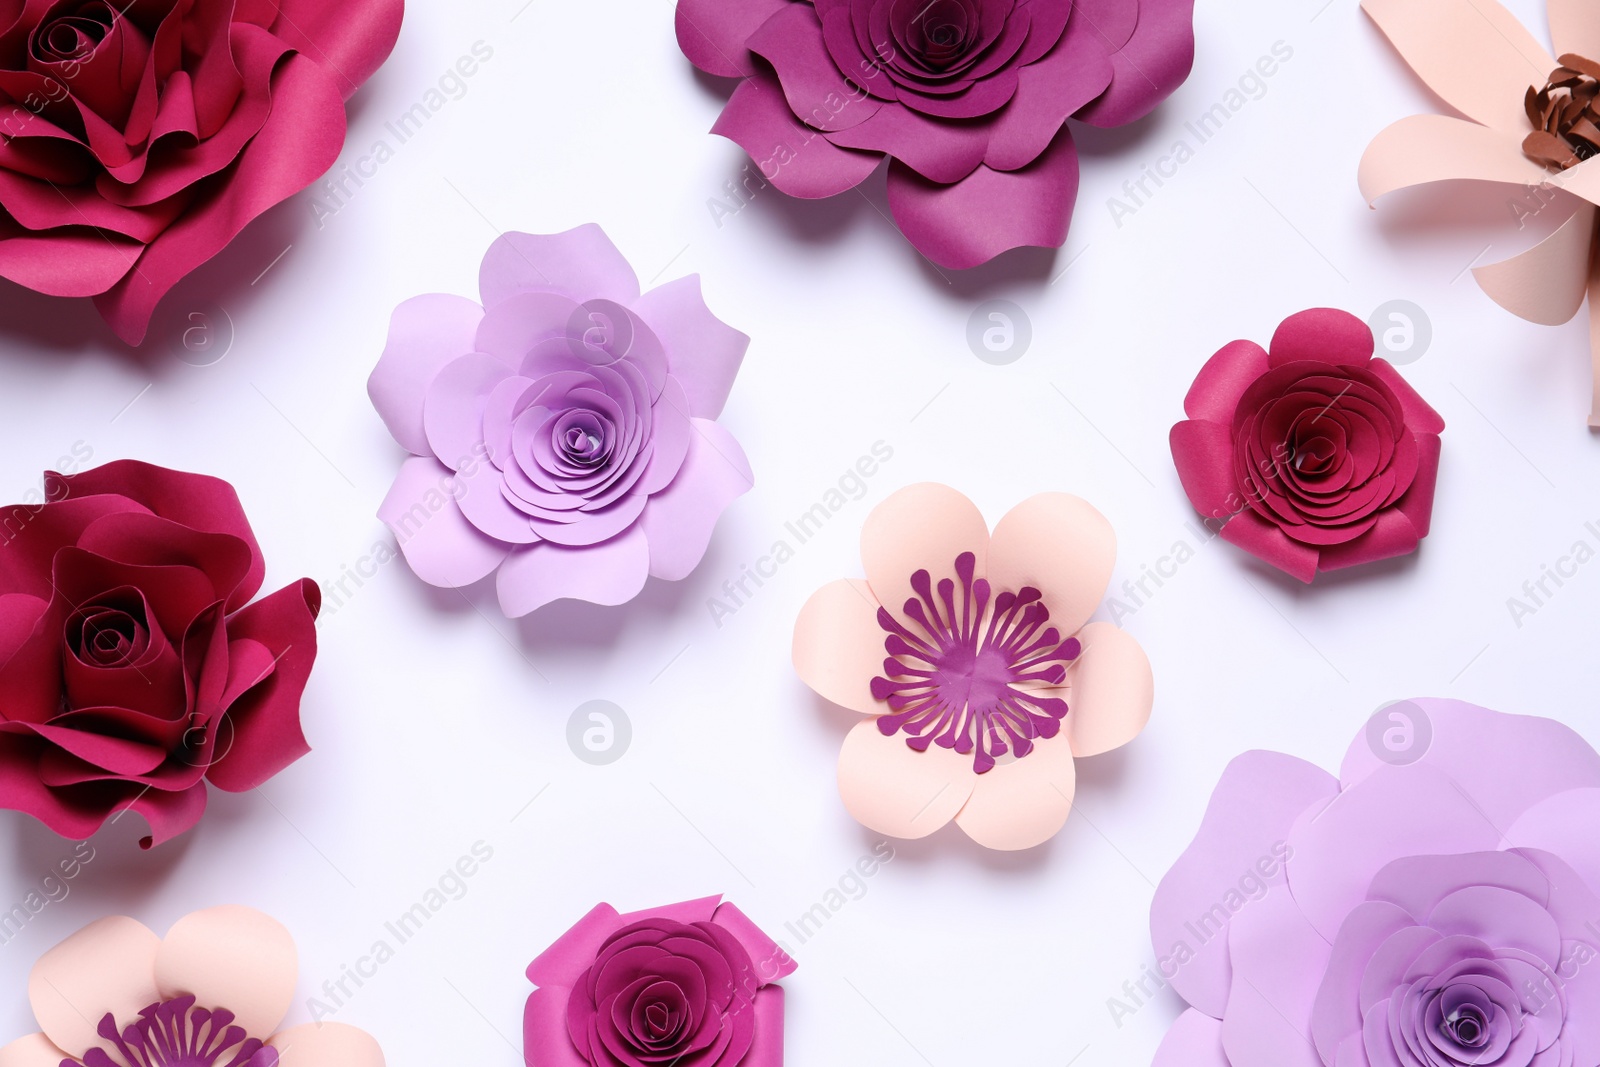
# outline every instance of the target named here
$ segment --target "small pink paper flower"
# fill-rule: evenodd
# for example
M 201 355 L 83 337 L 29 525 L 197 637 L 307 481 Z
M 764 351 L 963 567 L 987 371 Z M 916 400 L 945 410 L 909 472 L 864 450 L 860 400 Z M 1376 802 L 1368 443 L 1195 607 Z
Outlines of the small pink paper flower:
M 1195 510 L 1210 520 L 1223 520 L 1219 536 L 1306 583 L 1322 572 L 1412 553 L 1429 531 L 1440 457 L 1443 420 L 1386 360 L 1373 358 L 1375 343 L 1370 327 L 1347 312 L 1323 308 L 1297 313 L 1278 326 L 1269 351 L 1248 340 L 1231 341 L 1207 361 L 1184 399 L 1189 419 L 1173 426 L 1169 440 L 1180 479 Z
M 115 915 L 91 923 L 41 956 L 30 975 L 28 996 L 41 1031 L 0 1048 L 0 1063 L 7 1067 L 381 1067 L 386 1062 L 376 1041 L 360 1029 L 330 1021 L 277 1030 L 296 993 L 298 954 L 289 932 L 277 921 L 248 907 L 224 906 L 195 912 L 177 921 L 163 940 L 135 919 Z
M 417 576 L 438 587 L 461 588 L 494 573 L 501 609 L 516 618 L 563 597 L 616 606 L 637 596 L 649 576 L 680 581 L 699 564 L 723 509 L 754 485 L 747 458 L 737 441 L 717 422 L 750 339 L 709 312 L 694 275 L 672 281 L 642 294 L 634 270 L 597 225 L 590 224 L 556 235 L 504 234 L 489 247 L 480 271 L 481 304 L 463 297 L 435 294 L 411 298 L 394 311 L 387 346 L 369 381 L 369 395 L 396 441 L 410 452 L 379 512 Z
M 902 488 L 872 511 L 862 531 L 862 554 L 867 580 L 839 580 L 821 588 L 807 601 L 796 623 L 792 657 L 801 679 L 822 697 L 871 717 L 847 734 L 837 771 L 841 795 L 853 817 L 877 832 L 900 838 L 922 838 L 951 821 L 986 848 L 1017 850 L 1039 845 L 1059 831 L 1068 817 L 1075 788 L 1074 758 L 1114 750 L 1136 737 L 1150 717 L 1154 689 L 1149 663 L 1139 643 L 1111 623 L 1088 623 L 1108 586 L 1115 555 L 1115 535 L 1106 519 L 1087 502 L 1065 493 L 1039 494 L 1012 508 L 991 533 L 976 506 L 959 492 L 933 482 Z
M 527 1002 L 524 1022 L 525 1060 L 530 1067 L 775 1067 L 783 1064 L 783 988 L 772 983 L 797 969 L 793 960 L 733 905 L 712 897 L 620 916 L 609 904 L 598 905 L 529 966 L 527 976 L 538 987 Z

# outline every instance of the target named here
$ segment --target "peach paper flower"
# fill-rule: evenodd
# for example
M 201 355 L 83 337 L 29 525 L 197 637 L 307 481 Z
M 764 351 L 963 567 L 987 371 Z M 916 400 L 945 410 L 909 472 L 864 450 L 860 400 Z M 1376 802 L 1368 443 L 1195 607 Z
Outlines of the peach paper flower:
M 821 588 L 805 604 L 796 623 L 792 659 L 801 678 L 822 697 L 871 717 L 846 736 L 838 768 L 840 794 L 853 817 L 876 832 L 914 840 L 952 822 L 985 848 L 1017 850 L 1039 845 L 1059 832 L 1068 817 L 1075 788 L 1074 758 L 1106 752 L 1132 741 L 1148 721 L 1154 693 L 1149 663 L 1139 643 L 1113 624 L 1088 621 L 1106 591 L 1115 558 L 1115 535 L 1104 515 L 1076 496 L 1048 492 L 1025 500 L 1002 518 L 992 535 L 975 504 L 943 484 L 921 483 L 898 491 L 870 513 L 861 535 L 866 580 L 839 580 Z
M 0 1067 L 293 1067 L 384 1067 L 385 1060 L 375 1040 L 360 1029 L 332 1022 L 311 1023 L 276 1032 L 293 999 L 298 969 L 297 951 L 289 932 L 277 921 L 248 907 L 226 906 L 195 912 L 177 921 L 163 940 L 135 919 L 115 915 L 91 923 L 43 955 L 30 974 L 28 996 L 41 1031 L 0 1048 Z
M 1360 163 L 1359 186 L 1369 203 L 1397 189 L 1453 179 L 1482 180 L 1538 190 L 1564 190 L 1579 199 L 1572 216 L 1546 240 L 1514 258 L 1473 269 L 1480 287 L 1501 306 L 1528 321 L 1556 326 L 1572 320 L 1589 296 L 1592 358 L 1598 367 L 1590 426 L 1600 428 L 1600 258 L 1595 255 L 1600 184 L 1600 112 L 1600 5 L 1593 0 L 1546 0 L 1555 57 L 1497 0 L 1362 0 L 1362 6 L 1424 83 L 1467 120 L 1432 114 L 1406 117 L 1376 135 Z

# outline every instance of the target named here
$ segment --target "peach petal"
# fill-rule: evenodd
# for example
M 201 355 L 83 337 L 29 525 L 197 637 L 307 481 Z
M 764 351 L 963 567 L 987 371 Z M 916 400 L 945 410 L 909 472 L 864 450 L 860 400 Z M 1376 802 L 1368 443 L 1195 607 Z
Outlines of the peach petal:
M 869 688 L 872 678 L 882 673 L 885 635 L 875 619 L 879 604 L 865 580 L 839 580 L 819 588 L 807 601 L 796 620 L 792 649 L 793 664 L 801 679 L 818 694 L 835 703 L 866 714 L 882 714 L 887 706 L 874 698 Z
M 1417 115 L 1404 118 L 1381 131 L 1366 148 L 1358 169 L 1358 188 L 1370 204 L 1387 193 L 1403 188 L 1446 180 L 1482 180 L 1524 186 L 1541 186 L 1551 179 L 1545 168 L 1524 156 L 1522 148 L 1523 133 L 1502 131 L 1442 115 Z
M 1587 288 L 1588 272 L 1594 241 L 1596 208 L 1583 203 L 1563 225 L 1534 247 L 1510 259 L 1476 268 L 1473 273 L 1481 288 L 1500 306 L 1526 320 L 1545 325 L 1561 325 L 1571 320 L 1581 307 Z
M 1547 9 L 1553 44 L 1558 55 L 1572 53 L 1592 57 L 1600 54 L 1600 7 L 1591 0 L 1548 0 Z
M 860 722 L 847 735 L 840 754 L 838 780 L 841 796 L 852 816 L 873 831 L 904 839 L 923 838 L 950 822 L 971 797 L 975 777 L 971 758 L 932 744 L 925 753 L 910 749 L 903 734 L 884 737 L 875 720 Z
M 979 844 L 991 849 L 1013 851 L 1036 847 L 1060 832 L 1069 815 L 1075 790 L 1075 771 L 1072 750 L 1063 732 L 1054 738 L 1037 740 L 1030 755 L 997 766 L 976 778 L 971 797 L 955 819 L 958 826 Z
M 306 1023 L 277 1034 L 265 1043 L 279 1051 L 280 1067 L 384 1067 L 385 1061 L 381 1048 L 373 1037 L 356 1027 L 333 1022 Z
M 962 493 L 939 483 L 917 483 L 901 489 L 881 502 L 866 519 L 861 534 L 861 552 L 867 580 L 878 600 L 898 617 L 906 601 L 917 596 L 911 584 L 911 574 L 924 569 L 930 573 L 935 586 L 945 577 L 958 582 L 954 566 L 957 556 L 970 551 L 976 556 L 976 574 L 983 576 L 989 545 L 989 530 L 979 509 Z
M 1592 204 L 1600 205 L 1600 167 L 1595 164 L 1600 161 L 1600 157 L 1595 157 L 1567 170 L 1551 176 L 1547 179 L 1550 185 L 1571 193 Z
M 276 920 L 254 909 L 232 904 L 190 913 L 172 926 L 155 959 L 155 976 L 164 1000 L 192 994 L 200 1007 L 234 1011 L 238 1024 L 254 1037 L 270 1033 L 282 1020 L 292 1002 L 298 974 L 297 952 L 291 934 Z
M 990 545 L 988 576 L 997 590 L 1017 591 L 1026 585 L 1040 589 L 1052 624 L 1064 637 L 1078 630 L 1097 608 L 1110 580 L 1116 552 L 1116 538 L 1108 519 L 1085 500 L 1066 493 L 1043 493 L 1023 501 L 1004 516 L 996 527 Z
M 42 1031 L 53 1043 L 70 1056 L 81 1059 L 84 1051 L 101 1043 L 95 1028 L 108 1012 L 122 1025 L 134 1019 L 138 1011 L 162 999 L 155 979 L 155 963 L 161 940 L 140 922 L 124 916 L 108 916 L 87 925 L 41 956 L 32 969 L 28 985 L 29 1002 Z
M 1144 650 L 1131 635 L 1110 622 L 1094 622 L 1077 634 L 1084 647 L 1081 655 L 1069 670 L 1070 710 L 1063 724 L 1075 756 L 1092 756 L 1118 748 L 1134 739 L 1146 726 L 1153 706 L 1153 677 L 1150 663 Z
M 65 1057 L 65 1053 L 41 1033 L 34 1033 L 0 1048 L 0 1067 L 59 1067 Z

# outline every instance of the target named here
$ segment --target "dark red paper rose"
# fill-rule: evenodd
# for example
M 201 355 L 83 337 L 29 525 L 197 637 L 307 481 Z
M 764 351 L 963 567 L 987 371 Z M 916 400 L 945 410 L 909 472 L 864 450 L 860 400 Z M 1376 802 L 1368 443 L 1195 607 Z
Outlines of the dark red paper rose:
M 1183 487 L 1195 509 L 1209 519 L 1225 520 L 1220 536 L 1307 583 L 1318 573 L 1410 553 L 1428 533 L 1439 465 L 1442 419 L 1385 360 L 1373 358 L 1374 340 L 1370 327 L 1344 311 L 1312 308 L 1282 322 L 1267 351 L 1250 341 L 1235 341 L 1217 352 L 1204 366 L 1184 401 L 1189 420 L 1174 426 L 1169 440 Z
M 123 460 L 76 475 L 46 474 L 46 503 L 0 509 L 0 806 L 33 815 L 62 836 L 86 839 L 114 813 L 131 809 L 147 819 L 157 843 L 192 827 L 206 807 L 206 782 L 233 793 L 254 789 L 309 750 L 299 726 L 299 704 L 317 649 L 315 622 L 321 595 L 316 583 L 305 579 L 251 604 L 264 579 L 264 560 L 233 488 L 226 481 Z
M 157 303 L 179 280 L 222 250 L 252 219 L 312 183 L 330 168 L 345 142 L 345 101 L 387 57 L 398 35 L 404 0 L 0 0 L 0 276 L 56 296 L 90 296 L 117 334 L 132 345 L 142 341 Z
M 855 187 L 889 157 L 888 202 L 895 221 L 919 251 L 937 264 L 957 269 L 974 267 L 1013 247 L 1062 245 L 1078 187 L 1078 163 L 1068 118 L 1103 127 L 1121 126 L 1146 115 L 1188 77 L 1194 55 L 1193 0 L 677 0 L 676 31 L 681 48 L 694 65 L 712 75 L 743 78 L 713 130 L 744 147 L 767 180 L 789 195 L 821 199 Z

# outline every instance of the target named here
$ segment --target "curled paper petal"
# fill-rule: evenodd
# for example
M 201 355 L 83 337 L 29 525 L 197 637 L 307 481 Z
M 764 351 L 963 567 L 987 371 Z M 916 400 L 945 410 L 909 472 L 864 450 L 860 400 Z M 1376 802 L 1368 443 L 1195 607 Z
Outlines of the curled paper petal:
M 769 181 L 788 195 L 810 199 L 826 198 L 856 187 L 877 169 L 881 156 L 837 147 L 828 137 L 799 121 L 788 107 L 777 79 L 760 71 L 740 84 L 711 131 L 736 142 L 749 154 L 764 181 Z
M 1446 116 L 1418 115 L 1399 120 L 1375 136 L 1362 157 L 1358 179 L 1361 192 L 1369 203 L 1392 191 L 1422 184 L 1455 179 L 1488 181 L 1527 186 L 1540 186 L 1550 178 L 1547 170 L 1522 154 L 1522 133 L 1493 129 Z
M 1114 70 L 1111 84 L 1104 94 L 1077 114 L 1079 118 L 1096 127 L 1117 127 L 1143 118 L 1186 80 L 1193 66 L 1195 43 L 1193 29 L 1193 0 L 1140 0 L 1136 27 L 1128 40 L 1109 56 Z M 1088 13 L 1075 7 L 1075 16 Z
M 864 826 L 908 839 L 926 836 L 952 820 L 982 846 L 1006 850 L 1034 848 L 1058 832 L 1070 813 L 1076 755 L 1102 752 L 1133 740 L 1148 719 L 1154 695 L 1150 666 L 1135 640 L 1108 624 L 1085 624 L 1104 592 L 1115 555 L 1115 537 L 1104 517 L 1089 504 L 1065 493 L 1044 493 L 1024 501 L 1000 520 L 991 536 L 975 505 L 946 485 L 923 483 L 903 488 L 874 509 L 862 529 L 862 554 L 868 580 L 833 582 L 809 598 L 796 623 L 792 656 L 799 677 L 821 696 L 874 718 L 847 734 L 840 757 L 839 786 L 846 807 Z

